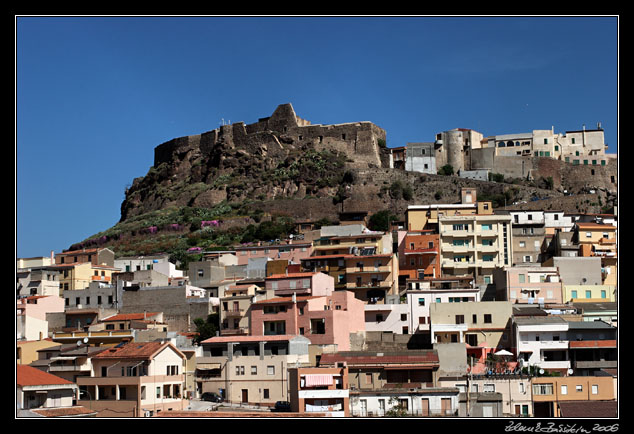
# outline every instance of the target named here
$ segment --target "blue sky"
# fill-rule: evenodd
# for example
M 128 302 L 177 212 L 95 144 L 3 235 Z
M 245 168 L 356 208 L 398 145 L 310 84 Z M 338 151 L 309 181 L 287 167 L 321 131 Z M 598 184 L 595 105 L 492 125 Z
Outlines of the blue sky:
M 614 16 L 578 17 L 56 17 L 17 16 L 16 20 L 15 63 L 16 165 L 16 257 L 44 256 L 64 249 L 118 223 L 125 187 L 146 173 L 153 163 L 154 147 L 173 138 L 211 131 L 226 121 L 252 123 L 271 114 L 279 104 L 292 103 L 298 116 L 317 124 L 370 121 L 386 130 L 388 147 L 419 141 L 432 141 L 436 133 L 455 128 L 473 128 L 486 136 L 553 128 L 558 132 L 603 126 L 610 153 L 617 153 L 618 121 L 618 18 Z

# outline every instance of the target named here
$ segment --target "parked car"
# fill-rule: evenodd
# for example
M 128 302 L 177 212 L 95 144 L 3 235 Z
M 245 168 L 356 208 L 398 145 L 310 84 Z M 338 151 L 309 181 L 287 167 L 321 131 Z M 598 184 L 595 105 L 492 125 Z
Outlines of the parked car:
M 201 398 L 203 401 L 216 402 L 218 403 L 223 401 L 222 397 L 215 393 L 211 392 L 206 392 L 202 394 Z
M 290 412 L 291 410 L 291 406 L 290 402 L 286 401 L 276 401 L 274 408 L 270 410 L 276 412 Z

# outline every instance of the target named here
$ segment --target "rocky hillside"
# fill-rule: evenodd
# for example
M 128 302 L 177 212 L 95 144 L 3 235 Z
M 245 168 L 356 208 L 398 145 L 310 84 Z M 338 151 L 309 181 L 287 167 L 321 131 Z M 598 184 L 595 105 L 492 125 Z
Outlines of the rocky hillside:
M 601 212 L 602 208 L 616 204 L 616 195 L 607 189 L 591 189 L 581 182 L 566 184 L 568 178 L 552 167 L 534 181 L 496 177 L 497 182 L 474 181 L 453 176 L 430 175 L 389 168 L 389 153 L 384 130 L 369 122 L 328 125 L 314 125 L 298 117 L 289 103 L 278 107 L 271 117 L 263 118 L 252 124 L 236 123 L 202 134 L 175 139 L 155 147 L 155 162 L 146 175 L 136 179 L 128 189 L 121 207 L 121 220 L 116 226 L 70 247 L 109 246 L 119 255 L 152 253 L 161 251 L 180 252 L 181 257 L 190 247 L 214 248 L 278 236 L 292 230 L 294 221 L 324 219 L 324 222 L 336 222 L 340 211 L 368 211 L 372 213 L 387 209 L 403 220 L 408 204 L 458 202 L 461 187 L 477 187 L 479 200 L 492 200 L 494 207 L 555 209 L 576 212 Z

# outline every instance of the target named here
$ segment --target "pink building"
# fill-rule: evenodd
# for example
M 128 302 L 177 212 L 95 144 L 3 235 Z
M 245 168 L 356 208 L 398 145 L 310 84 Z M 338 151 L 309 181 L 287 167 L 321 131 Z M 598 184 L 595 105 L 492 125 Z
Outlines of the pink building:
M 45 321 L 47 313 L 64 312 L 65 301 L 63 297 L 55 296 L 31 296 L 24 298 L 18 299 L 16 305 L 18 314 L 22 314 Z
M 334 290 L 334 277 L 321 272 L 301 272 L 299 273 L 275 274 L 266 278 L 265 287 L 267 291 L 272 290 L 275 296 L 289 296 L 293 294 L 300 295 L 327 296 L 331 294 Z
M 364 302 L 357 299 L 351 291 L 334 291 L 331 295 L 319 296 L 306 296 L 302 295 L 281 297 L 260 301 L 252 304 L 250 316 L 251 324 L 251 335 L 302 335 L 309 339 L 313 345 L 337 345 L 337 351 L 345 351 L 350 349 L 349 333 L 363 331 L 365 327 Z
M 496 299 L 502 301 L 509 301 L 513 303 L 538 304 L 561 304 L 563 299 L 562 292 L 562 282 L 557 267 L 523 266 L 510 267 L 496 268 L 493 273 L 494 280 L 497 294 Z
M 311 256 L 312 250 L 312 243 L 293 243 L 291 244 L 269 245 L 260 245 L 236 247 L 235 251 L 238 261 L 238 265 L 248 265 L 249 259 L 258 258 L 269 258 L 275 260 L 287 260 L 296 263 L 300 263 L 301 259 Z

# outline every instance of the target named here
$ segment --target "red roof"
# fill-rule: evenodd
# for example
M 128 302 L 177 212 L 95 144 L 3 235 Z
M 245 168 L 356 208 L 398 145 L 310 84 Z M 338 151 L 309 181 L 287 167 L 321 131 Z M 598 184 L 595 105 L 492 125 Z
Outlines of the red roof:
M 253 342 L 268 341 L 266 342 L 275 341 L 287 341 L 295 337 L 294 335 L 258 335 L 254 336 L 248 335 L 250 336 L 219 336 L 210 338 L 206 340 L 202 341 L 202 343 L 215 343 L 238 342 Z
M 430 351 L 425 353 L 412 355 L 381 355 L 360 354 L 356 355 L 342 354 L 323 354 L 320 360 L 320 364 L 333 364 L 337 362 L 345 362 L 350 365 L 381 365 L 385 367 L 390 364 L 405 364 L 409 365 L 424 364 L 430 364 L 428 363 L 439 364 L 439 359 L 437 353 L 433 351 Z
M 315 272 L 302 272 L 298 273 L 278 274 L 274 274 L 272 275 L 267 277 L 267 279 L 275 279 L 292 278 L 311 277 L 316 274 L 318 273 Z
M 75 384 L 72 382 L 28 365 L 17 365 L 17 386 L 30 386 L 53 385 L 70 385 Z
M 141 320 L 149 318 L 159 314 L 158 312 L 148 312 L 146 313 L 140 313 L 120 314 L 114 315 L 114 316 L 102 319 L 101 322 L 117 321 L 136 320 Z
M 115 347 L 109 348 L 93 357 L 96 359 L 106 359 L 111 358 L 118 359 L 122 358 L 139 359 L 139 358 L 146 359 L 150 359 L 160 350 L 170 345 L 169 343 L 155 342 L 131 342 L 120 347 Z

